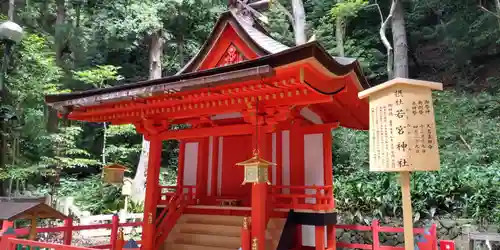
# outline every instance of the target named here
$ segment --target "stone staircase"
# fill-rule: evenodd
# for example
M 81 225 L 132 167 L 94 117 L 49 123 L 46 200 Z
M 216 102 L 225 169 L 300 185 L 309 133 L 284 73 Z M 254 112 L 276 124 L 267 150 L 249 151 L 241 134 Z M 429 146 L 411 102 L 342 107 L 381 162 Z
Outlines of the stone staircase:
M 183 214 L 169 235 L 163 246 L 163 250 L 236 250 L 240 248 L 241 244 L 240 236 L 243 219 L 243 217 L 239 216 L 213 215 L 189 214 Z M 267 236 L 267 250 L 276 249 L 284 223 L 284 219 L 271 219 L 268 225 Z
M 240 235 L 243 217 L 237 216 L 207 215 L 195 214 L 183 214 L 165 242 L 164 249 L 167 250 L 235 250 L 239 249 L 241 244 Z

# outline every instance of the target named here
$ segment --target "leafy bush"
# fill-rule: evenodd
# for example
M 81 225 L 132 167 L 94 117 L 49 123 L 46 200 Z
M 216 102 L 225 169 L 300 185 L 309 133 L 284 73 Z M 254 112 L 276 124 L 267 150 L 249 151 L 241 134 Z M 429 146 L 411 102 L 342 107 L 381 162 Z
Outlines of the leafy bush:
M 412 203 L 416 219 L 426 216 L 442 215 L 447 214 L 476 219 L 480 221 L 500 222 L 500 134 L 498 129 L 500 124 L 500 98 L 494 95 L 484 94 L 475 95 L 459 93 L 452 91 L 436 92 L 435 99 L 436 121 L 441 160 L 441 170 L 437 172 L 418 172 L 412 174 Z M 397 174 L 387 173 L 369 173 L 368 147 L 367 132 L 340 129 L 335 131 L 334 152 L 334 171 L 336 204 L 339 210 L 347 212 L 352 216 L 364 214 L 370 214 L 377 217 L 401 215 L 401 193 Z
M 103 184 L 100 175 L 95 175 L 82 180 L 78 180 L 74 178 L 65 178 L 61 179 L 61 184 L 59 188 L 57 188 L 57 196 L 61 197 L 70 196 L 74 197 L 75 204 L 83 211 L 88 211 L 94 214 L 106 214 L 118 211 L 124 207 L 124 200 L 121 194 L 121 189 L 116 186 Z

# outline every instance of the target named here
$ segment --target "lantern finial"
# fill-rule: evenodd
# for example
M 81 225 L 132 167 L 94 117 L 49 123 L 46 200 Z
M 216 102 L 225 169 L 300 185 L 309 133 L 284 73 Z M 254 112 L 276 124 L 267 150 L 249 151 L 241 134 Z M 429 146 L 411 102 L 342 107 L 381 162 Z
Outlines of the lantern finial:
M 245 169 L 244 181 L 243 181 L 242 185 L 248 183 L 266 183 L 270 184 L 268 176 L 268 167 L 277 165 L 275 163 L 267 161 L 260 156 L 258 149 L 255 149 L 253 153 L 254 155 L 253 157 L 245 161 L 236 164 L 236 166 L 243 166 Z

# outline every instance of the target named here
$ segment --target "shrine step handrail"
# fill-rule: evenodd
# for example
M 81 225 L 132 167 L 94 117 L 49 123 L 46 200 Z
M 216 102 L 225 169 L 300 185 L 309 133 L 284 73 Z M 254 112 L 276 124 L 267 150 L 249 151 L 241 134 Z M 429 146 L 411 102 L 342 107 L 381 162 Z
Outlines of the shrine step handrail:
M 182 214 L 187 205 L 193 203 L 195 196 L 192 191 L 193 189 L 189 187 L 187 195 L 182 191 L 176 193 L 169 201 L 168 205 L 163 210 L 156 222 L 157 234 L 155 235 L 157 248 L 165 241 L 171 231 Z M 184 187 L 181 189 L 184 190 Z
M 160 190 L 160 192 L 158 196 L 158 203 L 156 204 L 161 204 L 165 205 L 170 203 L 170 201 L 175 195 L 184 196 L 185 199 L 188 200 L 194 201 L 196 197 L 196 186 L 192 185 L 188 185 L 186 186 L 159 186 Z

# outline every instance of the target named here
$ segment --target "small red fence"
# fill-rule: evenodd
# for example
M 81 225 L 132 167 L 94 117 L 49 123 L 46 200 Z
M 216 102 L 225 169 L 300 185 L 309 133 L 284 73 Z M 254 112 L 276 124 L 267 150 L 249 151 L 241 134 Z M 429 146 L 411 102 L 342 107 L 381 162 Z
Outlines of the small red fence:
M 388 250 L 404 250 L 404 247 L 385 246 L 381 245 L 379 239 L 380 233 L 403 233 L 403 228 L 397 228 L 380 226 L 378 220 L 373 220 L 371 225 L 367 226 L 357 225 L 336 225 L 335 229 L 351 230 L 356 231 L 364 231 L 372 233 L 372 244 L 349 243 L 343 242 L 337 242 L 336 245 L 338 248 L 357 249 Z M 114 249 L 116 242 L 109 245 L 92 247 L 93 248 L 78 247 L 67 245 L 54 244 L 25 240 L 15 238 L 16 233 L 3 235 L 0 242 L 0 249 L 5 250 L 14 250 L 19 249 L 18 246 L 29 247 L 32 249 L 42 248 L 54 250 L 80 250 L 103 249 Z M 418 243 L 419 250 L 437 250 L 437 241 L 436 226 L 434 223 L 429 230 L 422 228 L 415 228 L 414 233 L 421 238 Z M 246 228 L 241 228 L 242 236 L 248 236 L 243 238 L 248 238 L 249 230 L 248 224 Z M 59 231 L 53 230 L 57 228 L 41 228 L 37 231 L 54 232 L 61 232 Z M 75 226 L 75 228 L 81 230 L 88 229 L 92 226 Z M 116 246 L 118 250 L 121 249 L 123 245 L 122 241 L 120 246 Z M 26 229 L 19 229 L 16 231 L 21 231 Z M 92 225 L 93 228 L 99 225 Z M 111 225 L 106 225 L 107 227 L 111 227 Z
M 101 249 L 120 249 L 123 245 L 123 236 L 119 237 L 119 229 L 125 227 L 137 227 L 142 226 L 142 222 L 119 223 L 118 215 L 114 215 L 111 224 L 85 225 L 74 225 L 72 219 L 67 219 L 62 227 L 46 228 L 37 228 L 37 233 L 49 233 L 62 232 L 64 236 L 63 239 L 63 245 L 15 239 L 15 236 L 25 236 L 29 234 L 29 228 L 15 229 L 11 237 L 5 235 L 1 236 L 0 246 L 0 250 L 15 250 L 15 247 L 21 245 L 30 247 L 30 249 L 43 248 L 57 250 L 78 250 Z M 333 191 L 333 186 L 270 186 L 269 194 L 274 208 L 283 209 L 305 209 L 319 211 L 330 211 L 334 208 Z M 173 201 L 184 201 L 183 205 L 196 204 L 196 186 L 160 186 L 161 190 L 157 198 L 159 204 L 168 206 L 160 213 L 166 217 L 162 222 L 163 225 L 156 225 L 168 232 L 177 220 L 176 216 L 167 216 L 167 213 L 182 214 L 182 206 L 175 204 L 172 208 Z M 372 244 L 366 244 L 342 242 L 330 242 L 340 248 L 355 249 L 390 250 L 404 250 L 404 247 L 383 246 L 380 243 L 379 237 L 381 233 L 404 233 L 404 228 L 397 228 L 380 226 L 378 220 L 373 220 L 371 224 L 366 226 L 360 225 L 334 225 L 335 229 L 371 232 L 372 236 Z M 106 245 L 94 246 L 90 248 L 85 248 L 71 246 L 73 231 L 90 230 L 94 229 L 110 229 L 110 243 Z M 419 250 L 437 250 L 437 244 L 436 225 L 432 225 L 431 229 L 415 228 L 414 231 L 418 244 Z M 247 224 L 247 228 L 242 229 L 242 238 L 248 238 L 249 228 Z M 333 236 L 335 236 L 335 231 L 329 229 L 329 233 L 333 231 Z M 335 241 L 335 237 L 331 238 Z
M 4 250 L 30 249 L 34 250 L 36 249 L 40 249 L 63 250 L 94 250 L 96 249 L 88 248 L 71 246 L 65 245 L 45 243 L 41 242 L 12 238 L 8 238 L 4 240 L 2 236 L 2 241 L 0 245 L 1 249 Z
M 351 230 L 356 231 L 372 231 L 372 244 L 347 243 L 345 242 L 337 242 L 336 246 L 340 248 L 357 249 L 385 250 L 404 250 L 404 247 L 384 246 L 380 244 L 380 233 L 404 233 L 404 229 L 400 227 L 400 228 L 380 226 L 378 220 L 373 220 L 371 225 L 367 226 L 359 225 L 336 225 L 335 229 Z M 436 225 L 434 224 L 427 230 L 424 228 L 414 228 L 413 231 L 417 237 L 415 237 L 416 241 L 420 250 L 437 250 L 437 236 Z
M 73 232 L 76 231 L 103 229 L 110 229 L 110 240 L 109 244 L 104 245 L 92 246 L 91 249 L 115 249 L 116 241 L 111 239 L 118 239 L 119 228 L 132 227 L 138 227 L 142 226 L 142 222 L 133 222 L 119 223 L 119 218 L 117 214 L 112 217 L 112 223 L 108 224 L 82 225 L 74 225 L 72 218 L 65 219 L 64 226 L 59 227 L 43 228 L 37 228 L 37 233 L 63 233 L 63 245 L 38 242 L 35 241 L 19 240 L 29 244 L 24 246 L 34 246 L 44 248 L 59 250 L 67 250 L 88 249 L 90 248 L 84 248 L 70 247 L 73 239 Z M 17 237 L 21 236 L 21 237 L 29 235 L 29 228 L 22 228 L 13 230 L 13 235 Z M 2 250 L 13 250 L 17 248 L 0 248 Z M 10 242 L 17 242 L 18 239 L 9 239 Z M 2 238 L 1 244 L 4 244 L 5 234 Z M 50 247 L 41 246 L 42 245 L 54 245 Z
M 334 208 L 333 190 L 333 186 L 274 186 L 270 186 L 270 195 L 274 208 L 291 209 L 308 209 L 318 211 L 328 211 Z

